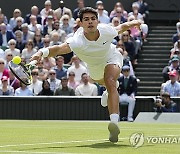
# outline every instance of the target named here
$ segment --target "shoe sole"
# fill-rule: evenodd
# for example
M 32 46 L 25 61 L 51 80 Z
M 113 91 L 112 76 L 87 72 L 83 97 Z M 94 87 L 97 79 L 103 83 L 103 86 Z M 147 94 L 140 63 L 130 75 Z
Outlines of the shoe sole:
M 110 133 L 109 140 L 109 141 L 114 143 L 118 142 L 118 135 L 120 134 L 120 130 L 117 124 L 116 124 L 112 122 L 110 122 L 108 126 L 108 129 Z

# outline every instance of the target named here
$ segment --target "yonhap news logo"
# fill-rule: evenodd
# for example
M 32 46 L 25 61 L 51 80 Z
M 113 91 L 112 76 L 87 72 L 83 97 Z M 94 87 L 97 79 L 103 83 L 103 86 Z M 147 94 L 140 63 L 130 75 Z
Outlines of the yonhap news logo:
M 148 144 L 180 144 L 180 136 L 171 135 L 163 136 L 151 136 L 145 137 L 143 133 L 133 133 L 130 137 L 129 141 L 131 145 L 135 148 L 137 148 L 143 146 L 143 144 L 147 143 Z

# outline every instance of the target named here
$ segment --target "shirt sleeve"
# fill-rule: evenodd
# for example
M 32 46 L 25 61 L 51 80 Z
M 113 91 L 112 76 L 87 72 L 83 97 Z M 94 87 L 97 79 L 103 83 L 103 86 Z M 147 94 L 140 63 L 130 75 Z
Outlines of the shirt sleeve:
M 104 34 L 105 33 L 107 35 L 111 36 L 113 38 L 117 36 L 118 35 L 118 31 L 115 29 L 116 28 L 112 26 L 107 24 L 102 24 L 98 25 L 101 27 L 101 32 L 102 30 Z

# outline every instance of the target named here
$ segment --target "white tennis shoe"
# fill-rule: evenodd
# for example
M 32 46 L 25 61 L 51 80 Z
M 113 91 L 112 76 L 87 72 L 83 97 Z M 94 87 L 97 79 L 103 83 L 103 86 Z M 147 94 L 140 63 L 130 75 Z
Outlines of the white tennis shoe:
M 112 121 L 111 121 L 108 126 L 108 129 L 110 133 L 109 136 L 109 141 L 113 143 L 119 142 L 118 141 L 118 135 L 120 134 L 120 130 L 118 124 Z

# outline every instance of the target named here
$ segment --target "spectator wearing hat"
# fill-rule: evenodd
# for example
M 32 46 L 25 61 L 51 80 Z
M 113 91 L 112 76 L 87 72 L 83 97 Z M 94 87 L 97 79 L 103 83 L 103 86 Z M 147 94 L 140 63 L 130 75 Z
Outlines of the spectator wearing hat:
M 61 80 L 62 87 L 55 90 L 55 91 L 54 95 L 59 96 L 75 96 L 75 93 L 73 89 L 69 87 L 68 86 L 68 78 L 66 77 L 62 77 Z
M 65 7 L 65 2 L 62 0 L 60 0 L 59 3 L 59 8 L 57 8 L 54 12 L 57 19 L 58 20 L 60 20 L 62 16 L 63 16 L 66 11 L 70 11 L 72 15 L 72 12 L 69 8 Z
M 133 122 L 134 121 L 133 117 L 133 113 L 135 105 L 135 97 L 137 90 L 137 81 L 135 77 L 131 75 L 130 74 L 130 67 L 128 65 L 124 65 L 122 68 L 122 72 L 123 76 L 122 76 L 118 79 L 119 83 L 118 91 L 119 93 L 120 104 L 128 104 L 128 114 L 127 119 L 129 122 Z
M 76 20 L 78 17 L 79 10 L 83 8 L 84 6 L 85 8 L 84 1 L 85 0 L 77 0 L 77 7 L 78 8 L 74 9 L 73 14 L 73 18 Z
M 172 99 L 171 101 L 171 97 L 170 94 L 167 92 L 163 92 L 160 98 L 160 99 L 155 100 L 155 111 L 158 112 L 177 112 L 178 110 L 177 105 Z
M 31 39 L 32 41 L 34 38 L 34 32 L 29 31 L 28 26 L 27 22 L 26 24 L 25 22 L 23 25 L 22 23 L 22 27 L 21 25 L 23 34 L 22 37 L 22 41 L 25 42 L 26 42 Z
M 37 19 L 37 23 L 40 24 L 41 24 L 42 19 L 39 13 L 39 8 L 36 6 L 32 6 L 31 9 L 31 13 L 26 15 L 25 19 L 25 23 L 30 24 L 30 17 L 31 15 L 35 15 Z
M 161 93 L 167 92 L 169 93 L 171 97 L 176 96 L 180 96 L 180 83 L 177 81 L 178 79 L 179 74 L 178 73 L 176 70 L 175 70 L 168 72 L 168 73 L 170 80 L 169 80 L 165 83 L 162 85 L 162 89 Z
M 1 79 L 2 87 L 1 85 L 0 91 L 0 95 L 6 95 L 13 96 L 14 95 L 14 91 L 13 87 L 11 87 L 8 83 L 8 77 L 7 76 L 3 76 Z
M 180 69 L 179 56 L 175 55 L 173 55 L 170 61 L 170 65 L 164 67 L 162 72 L 164 81 L 165 83 L 168 79 L 169 81 L 169 73 L 168 75 L 169 72 L 174 70 L 179 71 Z
M 89 82 L 89 77 L 87 73 L 83 73 L 81 76 L 81 81 L 82 81 L 80 85 L 76 87 L 75 91 L 75 95 L 78 96 L 97 96 L 98 94 L 98 89 L 96 85 Z

